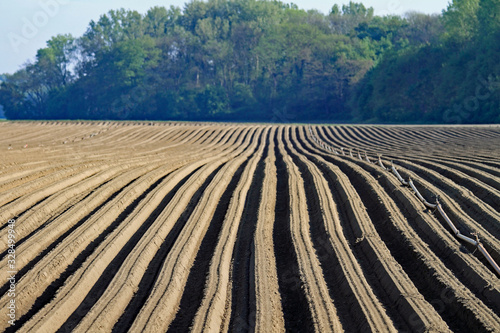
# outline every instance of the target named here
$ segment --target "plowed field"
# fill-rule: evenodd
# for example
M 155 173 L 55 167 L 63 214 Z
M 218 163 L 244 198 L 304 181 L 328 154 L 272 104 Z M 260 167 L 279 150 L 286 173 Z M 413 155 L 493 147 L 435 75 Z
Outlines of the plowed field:
M 391 160 L 404 180 L 410 179 L 429 204 L 438 201 L 461 235 L 479 242 L 495 262 L 500 264 L 500 126 L 328 126 L 97 122 L 0 122 L 0 236 L 1 266 L 0 331 L 38 332 L 310 332 L 500 332 L 500 276 L 478 248 L 458 238 L 438 210 L 426 207 L 411 188 L 404 186 L 391 170 Z M 7 246 L 13 229 L 15 238 L 15 259 Z M 15 326 L 10 325 L 8 313 L 15 315 Z

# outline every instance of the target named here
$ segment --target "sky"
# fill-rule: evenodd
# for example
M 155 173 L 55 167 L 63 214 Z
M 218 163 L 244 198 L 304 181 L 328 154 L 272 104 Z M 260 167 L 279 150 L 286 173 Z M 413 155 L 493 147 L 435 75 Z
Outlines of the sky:
M 183 8 L 185 3 L 191 0 L 134 0 L 1 0 L 0 5 L 0 73 L 12 73 L 19 69 L 26 61 L 34 59 L 37 50 L 46 46 L 46 41 L 58 34 L 71 34 L 75 37 L 80 37 L 85 31 L 91 20 L 98 20 L 100 16 L 112 9 L 122 8 L 136 10 L 141 13 L 146 13 L 149 8 L 156 6 L 170 7 L 171 5 Z M 367 7 L 373 7 L 376 15 L 382 16 L 395 14 L 401 15 L 409 11 L 416 11 L 430 14 L 435 13 L 441 13 L 448 5 L 449 0 L 355 0 L 355 2 L 361 2 Z M 294 2 L 301 9 L 316 9 L 327 14 L 334 4 L 348 4 L 348 0 L 341 1 L 315 0 L 295 0 L 290 2 Z M 286 3 L 291 1 L 281 0 Z

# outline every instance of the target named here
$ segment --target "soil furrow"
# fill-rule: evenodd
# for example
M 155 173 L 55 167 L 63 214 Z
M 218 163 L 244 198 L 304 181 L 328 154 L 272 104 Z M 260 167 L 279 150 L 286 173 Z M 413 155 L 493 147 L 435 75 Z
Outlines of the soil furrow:
M 256 300 L 255 295 L 256 291 L 255 282 L 255 250 L 254 243 L 259 211 L 259 204 L 262 199 L 263 182 L 265 177 L 265 158 L 268 154 L 271 131 L 268 131 L 265 136 L 260 140 L 264 140 L 263 145 L 262 157 L 257 163 L 252 182 L 249 189 L 242 214 L 233 256 L 232 260 L 233 264 L 232 273 L 232 301 L 231 320 L 229 326 L 231 331 L 236 332 L 251 331 L 255 331 L 256 327 Z
M 1 122 L 0 151 L 0 265 L 15 270 L 15 327 L 6 320 L 0 321 L 0 331 L 13 332 L 213 332 L 397 332 L 495 332 L 500 330 L 500 278 L 477 247 L 457 237 L 439 212 L 426 208 L 418 196 L 389 171 L 379 166 L 378 155 L 388 168 L 392 159 L 405 179 L 409 177 L 425 199 L 433 203 L 437 194 L 443 209 L 463 235 L 474 238 L 476 234 L 493 259 L 500 264 L 500 127 L 496 125 L 447 126 L 399 125 L 288 125 L 131 121 L 58 121 L 12 122 Z M 12 282 L 3 271 L 0 287 L 0 316 L 12 313 Z M 6 247 L 10 238 L 15 233 L 15 246 Z
M 121 248 L 120 250 L 113 258 L 102 272 L 99 277 L 80 304 L 73 312 L 59 329 L 60 332 L 76 331 L 75 328 L 81 321 L 85 317 L 92 313 L 91 309 L 101 297 L 110 284 L 112 278 L 116 276 L 118 271 L 128 256 L 157 219 L 179 189 L 196 171 L 195 170 L 177 182 L 174 187 L 169 187 L 168 191 L 162 190 L 158 196 L 161 201 L 157 204 L 149 204 L 153 199 L 148 200 L 149 207 L 154 208 L 151 213 L 149 208 L 148 210 L 149 216 L 142 222 L 140 226 L 135 232 Z M 172 228 L 172 232 L 168 235 L 173 239 L 166 239 L 162 245 L 168 246 L 175 242 L 176 237 L 182 228 L 182 222 Z M 94 315 L 93 322 L 99 321 L 100 329 L 104 329 L 103 321 L 107 318 L 100 318 Z M 83 328 L 79 327 L 80 331 Z
M 244 139 L 244 144 L 239 146 L 232 158 L 221 170 L 207 188 L 180 235 L 166 259 L 161 269 L 160 277 L 144 305 L 132 324 L 131 331 L 165 332 L 174 319 L 182 298 L 184 287 L 187 281 L 196 256 L 216 210 L 217 204 L 231 180 L 231 176 L 238 170 L 241 165 L 255 149 L 256 143 L 249 145 L 253 137 L 261 131 L 254 128 Z
M 196 314 L 193 324 L 192 331 L 197 332 L 201 332 L 205 330 L 218 330 L 225 331 L 229 328 L 231 315 L 232 299 L 231 295 L 234 270 L 234 266 L 231 268 L 231 261 L 234 265 L 234 259 L 233 255 L 239 228 L 245 221 L 241 219 L 245 208 L 249 191 L 251 187 L 259 160 L 261 160 L 265 142 L 264 136 L 269 132 L 266 128 L 258 137 L 254 139 L 257 144 L 258 149 L 253 153 L 244 169 L 238 184 L 234 190 L 225 216 L 220 236 L 210 266 L 209 273 L 202 303 Z
M 350 221 L 344 228 L 346 235 L 351 236 L 351 244 L 356 244 L 353 248 L 374 289 L 384 302 L 385 307 L 390 310 L 399 330 L 410 330 L 416 323 L 430 331 L 434 327 L 440 327 L 443 331 L 447 326 L 429 303 L 424 300 L 419 291 L 413 283 L 411 274 L 407 274 L 398 264 L 394 257 L 390 244 L 386 244 L 381 237 L 386 237 L 382 229 L 379 233 L 375 226 L 381 218 L 376 216 L 370 216 L 370 206 L 366 207 L 363 197 L 366 193 L 360 190 L 356 191 L 355 182 L 356 178 L 350 179 L 354 176 L 345 166 L 345 162 L 336 157 L 320 152 L 309 146 L 308 151 L 315 153 L 323 158 L 317 161 L 318 165 L 325 164 L 329 167 L 323 167 L 324 172 L 329 176 L 332 193 L 338 193 L 340 202 L 345 204 L 340 208 L 347 209 L 345 213 Z M 357 196 L 365 209 L 359 211 L 358 204 L 353 205 L 353 200 Z M 369 272 L 374 272 L 375 276 L 370 276 Z M 373 221 L 368 225 L 366 221 Z
M 291 157 L 286 153 L 285 144 L 289 141 L 285 139 L 285 132 L 278 143 L 288 170 L 288 179 L 290 191 L 290 224 L 292 241 L 297 255 L 299 270 L 305 293 L 310 309 L 313 322 L 313 326 L 315 330 L 320 332 L 327 331 L 338 331 L 343 330 L 343 328 L 332 300 L 320 266 L 320 263 L 310 237 L 310 220 L 308 214 L 306 200 L 305 184 L 298 168 L 293 162 Z
M 265 161 L 265 166 L 261 196 L 261 200 L 259 209 L 253 247 L 255 252 L 254 262 L 255 260 L 255 294 L 250 296 L 255 298 L 256 305 L 255 322 L 255 332 L 285 332 L 285 326 L 279 291 L 278 278 L 273 238 L 276 205 L 277 203 L 277 177 L 275 147 L 274 141 L 277 129 L 273 127 L 269 135 L 269 140 L 268 155 Z
M 279 147 L 279 141 L 283 137 L 282 128 L 279 128 L 274 139 L 274 152 L 276 156 L 277 182 L 277 186 L 275 216 L 275 225 L 273 233 L 274 248 L 278 277 L 279 293 L 280 291 L 285 327 L 287 332 L 313 331 L 312 316 L 304 290 L 302 281 L 300 277 L 300 272 L 297 255 L 295 251 L 291 234 L 290 215 L 290 204 L 289 200 L 290 192 L 290 188 L 287 175 L 288 170 L 284 160 L 284 156 Z
M 371 287 L 365 279 L 364 275 L 353 254 L 352 250 L 344 237 L 338 216 L 339 214 L 329 187 L 319 168 L 297 152 L 296 142 L 295 131 L 292 132 L 293 141 L 288 139 L 287 151 L 299 168 L 306 183 L 312 186 L 306 186 L 307 201 L 311 225 L 311 234 L 317 252 L 324 271 L 325 280 L 328 284 L 330 293 L 344 327 L 344 331 L 382 331 L 387 332 L 396 330 L 382 305 L 371 291 Z
M 30 325 L 38 325 L 38 327 L 48 324 L 45 322 L 40 322 L 40 318 L 46 317 L 48 312 L 53 317 L 52 321 L 58 321 L 62 324 L 67 317 L 75 310 L 79 303 L 75 301 L 75 297 L 84 297 L 86 294 L 78 293 L 71 296 L 70 294 L 79 291 L 71 287 L 74 283 L 82 283 L 78 281 L 85 281 L 86 288 L 91 288 L 93 284 L 90 280 L 98 278 L 91 273 L 91 279 L 84 279 L 81 275 L 90 271 L 82 268 L 65 285 L 64 293 L 60 290 L 58 299 L 50 307 L 46 307 L 42 313 L 37 313 L 36 318 L 32 318 Z M 93 271 L 106 269 L 106 263 L 113 259 L 112 253 L 119 250 L 118 244 L 124 244 L 129 238 L 134 231 L 130 231 L 126 232 L 121 230 L 125 228 L 128 230 L 137 230 L 140 226 L 141 222 L 147 217 L 148 211 L 143 209 L 138 209 L 137 214 L 141 214 L 142 218 L 133 219 L 135 215 L 127 217 L 131 222 L 121 224 L 120 228 L 111 235 L 106 238 L 106 242 L 97 245 L 102 248 L 111 245 L 113 250 L 104 252 L 100 251 L 96 251 L 87 261 L 85 265 L 91 264 L 96 260 L 96 266 Z M 190 165 L 191 170 L 200 167 L 195 164 Z M 51 312 L 52 307 L 57 307 L 57 311 Z M 99 255 L 103 253 L 104 258 L 100 259 Z M 144 200 L 144 204 L 148 204 L 149 200 Z M 169 188 L 172 188 L 176 184 L 171 184 Z M 179 172 L 177 172 L 175 177 L 179 177 Z M 118 237 L 118 240 L 113 240 L 113 237 Z M 201 160 L 196 163 L 205 163 Z M 211 158 L 216 160 L 217 156 Z M 138 184 L 144 185 L 144 182 Z M 140 203 L 138 201 L 135 206 Z M 161 195 L 158 200 L 161 200 Z
M 390 224 L 385 223 L 384 225 L 373 224 L 380 230 L 380 235 L 385 236 L 384 240 L 398 261 L 409 274 L 415 284 L 428 301 L 440 312 L 454 331 L 462 331 L 465 322 L 468 331 L 480 331 L 486 329 L 491 329 L 498 320 L 496 316 L 483 305 L 481 319 L 476 316 L 474 309 L 480 301 L 474 299 L 471 293 L 457 281 L 452 283 L 456 279 L 445 270 L 436 272 L 434 267 L 428 265 L 437 259 L 424 259 L 426 256 L 419 255 L 411 249 L 404 249 L 404 241 L 398 242 L 398 232 L 389 228 Z M 359 188 L 359 192 L 365 202 L 372 203 L 368 207 L 377 219 L 385 220 L 377 215 L 383 213 L 373 199 L 378 193 L 369 190 L 368 184 L 372 183 L 364 178 L 358 179 L 361 171 L 345 162 L 339 165 L 352 179 L 356 180 L 353 184 Z M 494 290 L 486 291 L 490 283 L 483 279 L 482 286 L 473 286 L 473 290 L 477 290 L 481 299 L 492 307 L 492 302 L 497 302 L 498 298 Z M 447 306 L 443 310 L 441 299 L 436 299 L 436 295 L 445 295 L 445 293 L 454 297 L 445 297 Z M 457 272 L 460 276 L 464 267 L 469 268 L 469 276 L 472 270 L 466 263 L 460 262 Z M 430 248 L 441 240 L 431 231 L 433 237 L 429 243 Z M 445 264 L 449 259 L 450 253 L 448 250 L 441 259 Z M 412 207 L 407 204 L 402 205 L 409 210 L 414 207 L 419 207 L 420 203 L 416 202 L 416 206 Z M 427 223 L 422 220 L 423 224 L 410 222 L 411 225 L 420 227 Z M 411 221 L 416 218 L 415 213 L 409 215 L 407 221 Z M 379 170 L 374 170 L 374 176 L 380 179 Z M 354 163 L 369 166 L 365 163 L 354 159 Z M 414 261 L 410 261 L 409 252 L 414 254 Z M 482 278 L 475 276 L 476 281 L 480 282 Z M 443 250 L 436 253 L 443 255 Z M 393 221 L 386 217 L 385 221 Z M 465 298 L 469 302 L 463 302 Z M 390 193 L 395 190 L 391 188 Z

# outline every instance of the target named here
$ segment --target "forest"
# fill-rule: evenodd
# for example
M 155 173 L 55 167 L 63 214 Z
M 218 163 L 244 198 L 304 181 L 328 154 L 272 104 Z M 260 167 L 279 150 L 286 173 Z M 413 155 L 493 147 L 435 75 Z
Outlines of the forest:
M 409 12 L 402 16 L 376 16 L 373 9 L 356 2 L 333 6 L 328 14 L 313 10 L 303 10 L 292 4 L 267 0 L 192 0 L 182 7 L 153 7 L 145 15 L 132 10 L 113 10 L 90 22 L 85 33 L 80 38 L 64 33 L 53 37 L 16 73 L 0 75 L 0 102 L 8 119 L 68 119 L 157 120 L 372 123 L 447 123 L 500 123 L 500 0 L 453 0 L 442 13 L 433 15 Z

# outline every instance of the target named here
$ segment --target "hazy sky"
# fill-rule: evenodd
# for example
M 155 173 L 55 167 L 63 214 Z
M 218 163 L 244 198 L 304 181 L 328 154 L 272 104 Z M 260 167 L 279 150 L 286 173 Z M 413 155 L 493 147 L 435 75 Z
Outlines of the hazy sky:
M 123 0 L 1 0 L 0 5 L 0 73 L 14 73 L 27 59 L 33 59 L 38 49 L 44 47 L 47 40 L 56 35 L 70 33 L 76 37 L 81 36 L 86 29 L 90 20 L 97 20 L 99 16 L 111 10 L 120 8 L 131 9 L 144 13 L 150 8 L 156 6 L 170 7 L 172 5 L 182 7 L 190 0 L 143 0 L 139 1 Z M 447 7 L 449 0 L 354 0 L 362 3 L 367 7 L 374 7 L 376 15 L 402 14 L 408 11 L 417 11 L 427 13 L 439 13 Z M 302 9 L 317 9 L 324 13 L 328 12 L 335 3 L 340 5 L 347 4 L 349 0 L 339 1 L 311 0 L 296 0 L 292 1 Z M 286 0 L 282 2 L 290 2 Z

